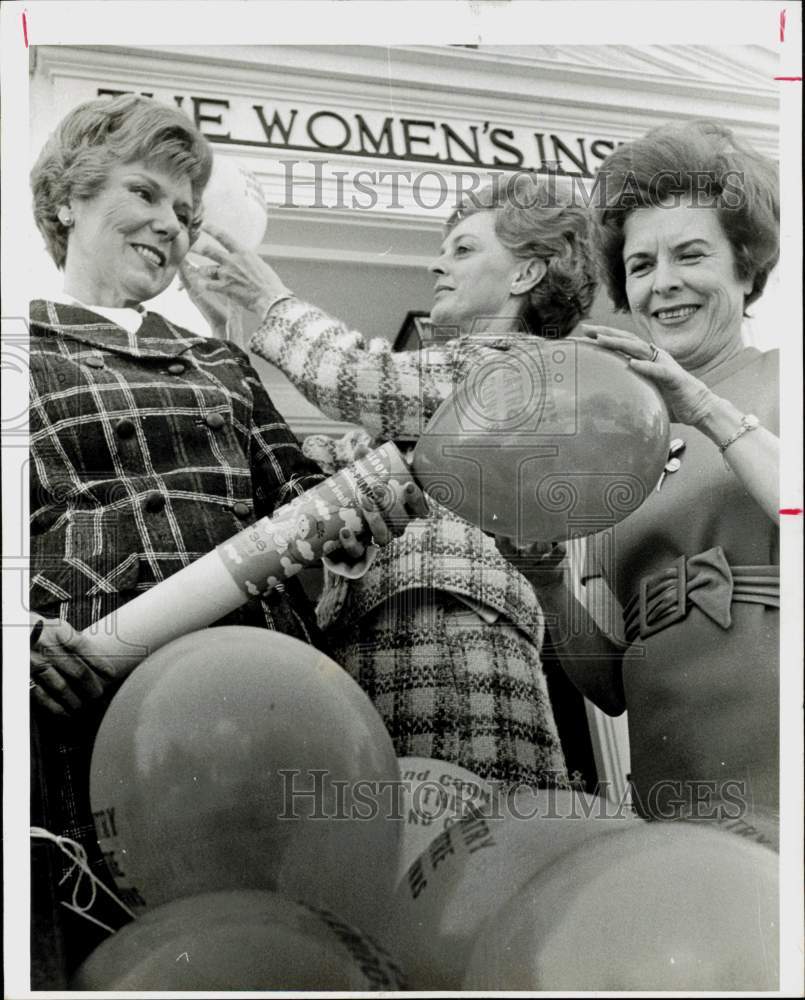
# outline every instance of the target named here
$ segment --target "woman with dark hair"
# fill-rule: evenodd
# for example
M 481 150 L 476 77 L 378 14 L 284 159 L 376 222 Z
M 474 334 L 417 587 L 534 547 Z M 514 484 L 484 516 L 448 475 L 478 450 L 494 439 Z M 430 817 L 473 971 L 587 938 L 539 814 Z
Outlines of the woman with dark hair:
M 548 785 L 566 782 L 566 772 L 541 663 L 543 616 L 533 588 L 499 553 L 493 539 L 432 501 L 432 516 L 410 524 L 404 535 L 383 552 L 360 582 L 331 581 L 318 610 L 332 654 L 369 693 L 392 736 L 398 755 L 428 756 L 457 763 L 484 777 L 510 784 Z M 467 198 L 448 221 L 440 254 L 430 268 L 436 279 L 431 321 L 451 338 L 414 353 L 390 353 L 387 341 L 374 341 L 366 350 L 362 337 L 292 294 L 268 265 L 234 245 L 213 256 L 217 265 L 187 277 L 200 293 L 218 291 L 264 315 L 251 343 L 251 350 L 279 367 L 311 402 L 332 418 L 354 422 L 381 438 L 416 439 L 438 406 L 476 365 L 506 359 L 506 352 L 522 336 L 565 337 L 590 308 L 595 286 L 583 210 L 557 200 L 549 188 L 529 175 L 519 175 Z M 325 438 L 305 442 L 323 462 L 335 460 L 335 446 Z
M 566 670 L 582 692 L 612 715 L 629 709 L 632 785 L 638 811 L 655 818 L 692 817 L 740 821 L 739 810 L 750 809 L 757 823 L 778 809 L 778 464 L 778 354 L 744 346 L 741 323 L 747 307 L 759 297 L 778 258 L 779 209 L 776 173 L 772 164 L 716 123 L 696 122 L 661 127 L 619 148 L 602 164 L 597 182 L 594 241 L 611 298 L 617 308 L 632 313 L 642 335 L 594 326 L 584 329 L 602 348 L 625 353 L 635 371 L 654 382 L 664 397 L 673 418 L 671 457 L 657 488 L 640 508 L 612 529 L 590 540 L 584 576 L 589 602 L 607 631 L 565 630 L 557 648 Z M 557 578 L 550 588 L 541 576 L 545 608 L 569 622 L 569 597 Z
M 64 295 L 57 301 L 33 301 L 30 330 L 31 608 L 35 615 L 30 668 L 34 762 L 41 780 L 34 786 L 34 824 L 80 843 L 97 875 L 104 875 L 89 803 L 90 752 L 102 709 L 126 673 L 119 665 L 91 658 L 79 632 L 323 479 L 321 469 L 305 456 L 241 349 L 230 343 L 189 333 L 140 305 L 168 287 L 200 229 L 202 195 L 213 165 L 209 145 L 183 113 L 140 96 L 89 101 L 70 112 L 46 143 L 32 171 L 35 218 L 55 262 L 64 273 Z M 252 600 L 218 624 L 246 624 L 279 630 L 312 642 L 318 634 L 304 591 L 291 579 L 283 590 Z M 75 966 L 94 942 L 89 922 L 69 916 L 68 964 Z M 361 539 L 345 531 L 337 558 L 352 565 L 365 551 Z M 365 513 L 381 544 L 392 537 L 377 511 Z

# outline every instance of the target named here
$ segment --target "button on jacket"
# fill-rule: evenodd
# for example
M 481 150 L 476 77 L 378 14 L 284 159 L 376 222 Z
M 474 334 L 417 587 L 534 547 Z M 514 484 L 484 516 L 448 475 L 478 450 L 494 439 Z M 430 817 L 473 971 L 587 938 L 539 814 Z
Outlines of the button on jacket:
M 244 351 L 229 342 L 198 337 L 149 312 L 135 335 L 83 307 L 35 300 L 31 308 L 30 344 L 31 608 L 48 618 L 62 617 L 79 630 L 153 586 L 324 478 L 319 467 L 303 454 L 289 427 L 274 407 Z M 83 843 L 94 873 L 108 879 L 93 830 L 89 793 L 91 749 L 98 720 L 80 720 L 67 732 L 51 718 L 39 718 L 48 828 Z M 221 622 L 266 626 L 309 640 L 316 636 L 312 610 L 296 580 L 289 580 L 283 593 L 275 592 L 264 602 L 252 600 Z M 62 889 L 69 899 L 72 879 Z
M 323 479 L 320 468 L 303 454 L 290 429 L 276 410 L 243 351 L 229 342 L 192 335 L 151 312 L 135 335 L 82 307 L 37 301 L 31 307 L 31 606 L 45 616 L 65 618 L 79 630 L 198 558 L 245 527 L 245 522 L 267 514 Z

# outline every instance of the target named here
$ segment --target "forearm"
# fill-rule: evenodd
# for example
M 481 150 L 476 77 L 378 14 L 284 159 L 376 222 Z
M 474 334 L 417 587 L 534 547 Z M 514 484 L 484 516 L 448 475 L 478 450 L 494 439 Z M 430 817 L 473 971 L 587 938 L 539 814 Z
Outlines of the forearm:
M 622 661 L 625 644 L 620 643 L 601 628 L 595 619 L 563 583 L 537 590 L 539 601 L 549 621 L 554 622 L 547 627 L 551 643 L 567 676 L 583 695 L 608 714 L 619 715 L 626 709 L 622 678 Z
M 418 437 L 424 423 L 453 388 L 453 375 L 449 361 L 443 352 L 391 353 L 387 350 L 375 351 L 365 349 L 362 337 L 315 307 L 290 298 L 273 307 L 251 339 L 250 348 L 259 356 L 277 366 L 302 393 L 305 397 L 331 418 L 360 424 L 379 438 Z
M 744 433 L 730 444 L 723 453 L 726 463 L 769 518 L 776 524 L 779 518 L 779 438 L 769 430 L 761 426 Z M 712 394 L 708 401 L 706 412 L 696 426 L 718 446 L 732 437 L 741 427 L 742 411 L 729 401 Z

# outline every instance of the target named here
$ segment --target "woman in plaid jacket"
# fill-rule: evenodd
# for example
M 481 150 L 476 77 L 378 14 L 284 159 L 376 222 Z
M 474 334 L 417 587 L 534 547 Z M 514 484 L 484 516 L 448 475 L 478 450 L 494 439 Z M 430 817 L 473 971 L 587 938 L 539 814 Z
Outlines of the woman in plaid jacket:
M 480 530 L 433 503 L 431 517 L 414 522 L 378 558 L 360 582 L 333 581 L 318 608 L 332 654 L 368 692 L 391 733 L 398 755 L 420 755 L 453 761 L 488 779 L 539 786 L 565 782 L 565 767 L 540 660 L 544 619 L 533 588 Z M 437 407 L 475 366 L 504 357 L 514 335 L 566 336 L 590 308 L 595 286 L 583 210 L 562 202 L 556 191 L 528 176 L 518 175 L 511 182 L 470 195 L 449 220 L 441 254 L 430 268 L 436 276 L 432 323 L 452 333 L 451 339 L 415 353 L 391 353 L 384 340 L 365 348 L 362 337 L 290 293 L 270 267 L 231 241 L 214 266 L 190 278 L 202 307 L 205 290 L 225 294 L 265 316 L 250 345 L 253 351 L 279 367 L 301 391 L 329 417 L 358 423 L 378 437 L 416 439 Z M 319 438 L 308 445 L 325 465 L 334 458 L 334 448 Z
M 31 643 L 33 823 L 80 842 L 98 876 L 106 875 L 94 833 L 89 797 L 90 753 L 102 710 L 125 671 L 83 655 L 79 631 L 172 574 L 324 478 L 320 468 L 304 454 L 241 349 L 229 342 L 193 335 L 140 305 L 168 287 L 199 230 L 201 197 L 213 164 L 209 145 L 183 113 L 139 96 L 90 101 L 70 112 L 47 142 L 32 172 L 35 218 L 55 262 L 64 273 L 65 292 L 60 301 L 34 301 L 30 313 L 30 410 L 31 608 L 36 620 Z M 312 610 L 294 579 L 283 589 L 253 600 L 218 624 L 257 624 L 313 641 L 317 634 Z M 98 940 L 88 922 L 67 916 L 67 966 L 75 966 Z M 45 943 L 34 962 L 34 985 L 60 985 L 59 970 L 43 970 L 43 955 L 57 959 L 58 937 L 45 921 Z M 353 565 L 363 554 L 362 540 L 342 531 L 342 551 L 329 557 Z M 48 897 L 41 875 L 50 862 L 44 854 L 34 866 L 35 886 Z M 390 536 L 375 514 L 366 516 L 383 544 Z M 117 922 L 119 914 L 110 909 L 104 919 Z

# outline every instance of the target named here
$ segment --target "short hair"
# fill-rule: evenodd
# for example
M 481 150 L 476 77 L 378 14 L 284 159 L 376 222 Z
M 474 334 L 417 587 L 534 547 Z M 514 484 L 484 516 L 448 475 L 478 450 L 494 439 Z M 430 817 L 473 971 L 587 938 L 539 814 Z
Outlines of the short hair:
M 518 172 L 467 195 L 447 220 L 446 227 L 448 232 L 464 218 L 479 211 L 494 211 L 496 236 L 515 256 L 526 259 L 539 257 L 546 265 L 546 272 L 541 281 L 528 292 L 526 306 L 522 318 L 529 332 L 537 335 L 556 338 L 566 337 L 582 318 L 588 315 L 596 290 L 595 264 L 588 238 L 588 213 L 559 194 L 554 185 L 549 185 L 531 173 Z
M 136 95 L 91 100 L 76 107 L 61 121 L 44 146 L 31 172 L 35 221 L 46 242 L 49 253 L 60 269 L 65 264 L 69 229 L 58 220 L 57 211 L 72 198 L 89 199 L 102 190 L 112 166 L 141 160 L 156 165 L 173 175 L 189 178 L 192 190 L 194 216 L 190 228 L 191 242 L 197 236 L 201 223 L 201 198 L 212 171 L 212 153 L 208 142 L 184 113 L 152 99 Z
M 744 298 L 745 308 L 760 297 L 779 256 L 779 186 L 775 163 L 735 137 L 731 130 L 713 121 L 696 120 L 660 126 L 634 141 L 621 145 L 603 161 L 597 174 L 593 200 L 593 243 L 598 257 L 599 269 L 617 311 L 629 311 L 623 255 L 625 222 L 636 209 L 665 204 L 679 196 L 693 197 L 697 204 L 715 210 L 733 252 L 737 279 L 752 280 L 752 289 Z

